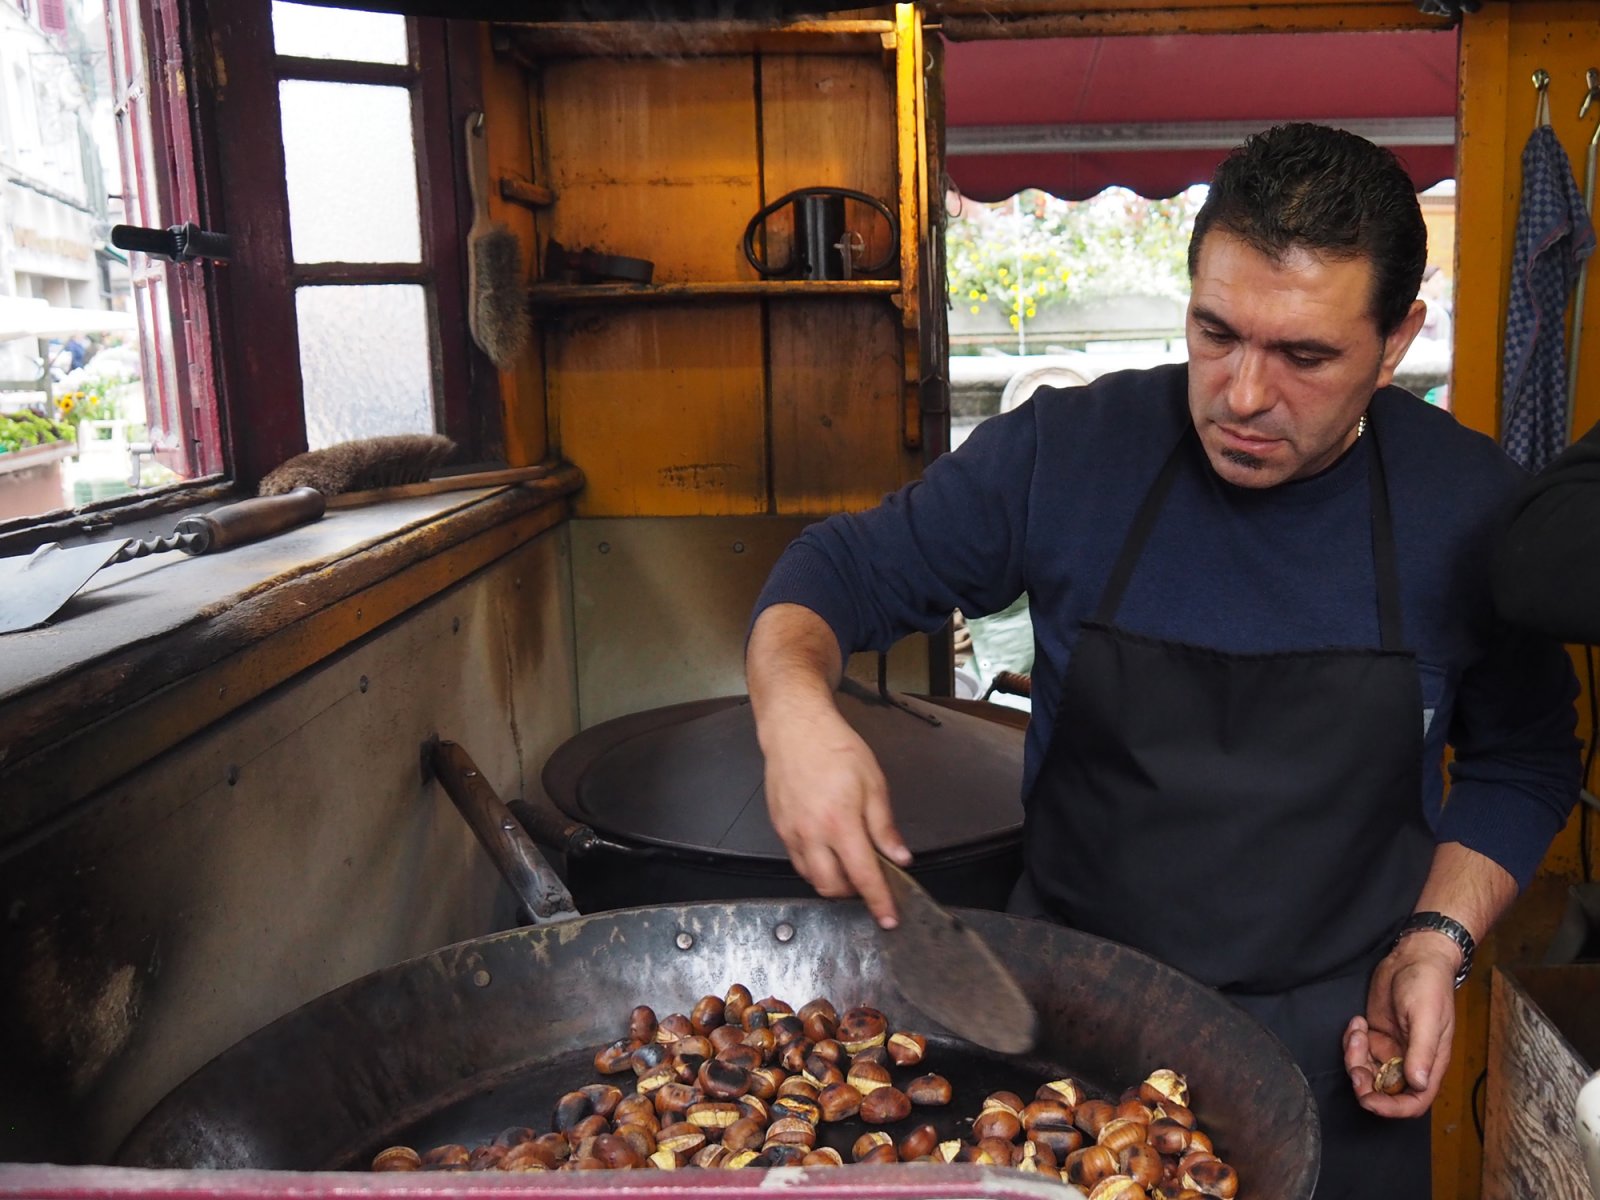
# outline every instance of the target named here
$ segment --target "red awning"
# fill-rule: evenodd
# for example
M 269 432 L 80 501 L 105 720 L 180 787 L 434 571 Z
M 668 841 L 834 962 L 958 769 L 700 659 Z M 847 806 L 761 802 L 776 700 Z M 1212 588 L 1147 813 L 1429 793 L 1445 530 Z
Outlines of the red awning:
M 1116 184 L 1150 197 L 1169 196 L 1194 183 L 1205 183 L 1242 130 L 1294 119 L 1338 122 L 1391 146 L 1411 172 L 1420 190 L 1454 175 L 1453 121 L 1456 108 L 1456 34 L 1455 30 L 1350 33 L 1152 36 L 951 42 L 946 47 L 947 173 L 962 194 L 984 202 L 1005 198 L 1028 186 L 1080 200 Z M 1109 144 L 1133 146 L 1129 149 L 1081 149 Z M 1074 147 L 1066 152 L 1038 148 L 1050 144 Z

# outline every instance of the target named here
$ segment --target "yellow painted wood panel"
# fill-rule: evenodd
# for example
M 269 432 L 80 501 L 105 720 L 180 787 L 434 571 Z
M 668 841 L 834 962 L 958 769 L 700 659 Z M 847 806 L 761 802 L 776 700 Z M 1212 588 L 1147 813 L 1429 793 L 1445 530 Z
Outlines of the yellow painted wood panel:
M 714 57 L 690 60 L 590 59 L 549 63 L 542 71 L 543 131 L 550 178 L 558 198 L 541 227 L 563 245 L 653 260 L 657 283 L 755 279 L 739 248 L 744 225 L 760 206 L 754 59 L 747 57 Z
M 920 472 L 920 457 L 902 448 L 900 396 L 901 354 L 898 312 L 884 300 L 833 299 L 772 304 L 770 322 L 772 475 L 776 511 L 782 514 L 822 514 L 867 508 Z
M 895 208 L 896 182 L 893 78 L 881 57 L 803 56 L 779 58 L 763 57 L 761 67 L 763 178 L 766 203 L 802 187 L 833 186 L 864 192 Z M 864 239 L 863 262 L 874 262 L 889 256 L 896 245 L 885 220 L 863 205 L 847 201 L 847 226 Z M 775 213 L 767 225 L 767 261 L 780 264 L 789 261 L 793 222 L 788 210 Z M 894 259 L 876 278 L 898 277 Z
M 559 422 L 562 454 L 585 472 L 586 486 L 573 505 L 577 516 L 670 516 L 747 514 L 767 511 L 764 396 L 760 301 L 601 311 L 575 316 L 550 329 L 546 343 L 550 400 Z

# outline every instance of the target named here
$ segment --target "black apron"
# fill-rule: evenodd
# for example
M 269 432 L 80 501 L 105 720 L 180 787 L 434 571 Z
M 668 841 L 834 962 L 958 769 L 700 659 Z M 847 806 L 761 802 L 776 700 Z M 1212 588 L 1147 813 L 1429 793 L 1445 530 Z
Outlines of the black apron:
M 1133 521 L 1093 619 L 1084 621 L 1062 685 L 1054 732 L 1025 809 L 1025 876 L 1011 907 L 1139 948 L 1226 993 L 1274 1029 L 1306 1072 L 1323 1117 L 1323 1160 L 1316 1200 L 1425 1200 L 1428 1194 L 1428 1120 L 1394 1121 L 1372 1116 L 1357 1106 L 1342 1066 L 1341 1034 L 1350 1017 L 1365 1011 L 1367 977 L 1420 892 L 1435 846 L 1421 808 L 1422 699 L 1415 655 L 1404 650 L 1392 521 L 1374 421 L 1368 431 L 1373 547 L 1381 647 L 1242 654 L 1141 636 L 1114 626 L 1119 605 L 1170 488 L 1186 462 L 1210 471 L 1192 428 L 1173 450 Z

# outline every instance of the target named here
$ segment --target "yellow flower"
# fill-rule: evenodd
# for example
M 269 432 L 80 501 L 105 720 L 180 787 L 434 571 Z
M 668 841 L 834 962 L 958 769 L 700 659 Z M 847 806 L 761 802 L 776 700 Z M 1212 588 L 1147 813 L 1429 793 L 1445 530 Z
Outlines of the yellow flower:
M 980 307 L 974 303 L 970 308 L 971 313 L 975 315 L 980 313 Z
M 1019 317 L 1014 313 L 1009 316 L 1010 325 L 1014 328 L 1017 328 L 1019 324 Z
M 70 394 L 59 397 L 58 406 L 63 413 L 70 413 L 75 406 L 74 397 Z
M 969 299 L 980 299 L 980 293 L 976 288 L 969 291 Z

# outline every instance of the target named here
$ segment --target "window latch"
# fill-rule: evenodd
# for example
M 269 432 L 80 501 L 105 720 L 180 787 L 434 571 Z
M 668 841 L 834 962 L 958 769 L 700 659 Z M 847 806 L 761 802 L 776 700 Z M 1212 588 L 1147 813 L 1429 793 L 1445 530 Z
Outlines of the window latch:
M 225 262 L 231 258 L 231 239 L 230 235 L 203 230 L 194 221 L 181 225 L 173 225 L 165 230 L 120 224 L 111 227 L 111 243 L 118 248 L 166 258 L 177 263 L 204 259 Z

